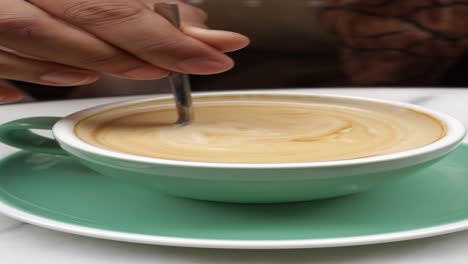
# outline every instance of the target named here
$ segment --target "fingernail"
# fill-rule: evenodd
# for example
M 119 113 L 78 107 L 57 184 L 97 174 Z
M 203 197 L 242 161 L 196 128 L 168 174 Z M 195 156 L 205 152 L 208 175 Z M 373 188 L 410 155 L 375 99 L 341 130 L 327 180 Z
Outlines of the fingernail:
M 234 65 L 233 61 L 229 59 L 223 60 L 222 61 L 203 58 L 191 58 L 193 59 L 188 59 L 179 63 L 176 67 L 182 72 L 190 73 L 195 74 L 210 74 L 222 72 L 226 71 L 232 68 Z
M 40 77 L 40 80 L 48 83 L 64 85 L 70 85 L 86 83 L 87 82 L 94 78 L 91 74 L 83 72 L 73 71 L 64 71 L 60 72 L 55 72 L 46 74 Z
M 169 75 L 169 72 L 161 69 L 159 68 L 148 66 L 144 66 L 146 67 L 142 67 L 131 70 L 120 74 L 122 76 L 132 79 L 147 79 L 145 80 L 152 79 L 157 79 L 165 77 Z

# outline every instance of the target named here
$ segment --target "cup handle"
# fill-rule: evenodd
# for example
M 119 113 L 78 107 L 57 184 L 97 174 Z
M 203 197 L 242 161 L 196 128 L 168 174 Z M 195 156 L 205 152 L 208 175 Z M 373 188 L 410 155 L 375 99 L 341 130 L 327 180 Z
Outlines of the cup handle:
M 62 118 L 58 117 L 33 117 L 31 118 L 26 118 L 13 121 L 0 125 L 0 142 L 18 148 L 29 151 L 43 153 L 58 155 L 68 155 L 59 145 L 57 141 L 34 133 L 30 129 L 51 130 L 54 124 Z

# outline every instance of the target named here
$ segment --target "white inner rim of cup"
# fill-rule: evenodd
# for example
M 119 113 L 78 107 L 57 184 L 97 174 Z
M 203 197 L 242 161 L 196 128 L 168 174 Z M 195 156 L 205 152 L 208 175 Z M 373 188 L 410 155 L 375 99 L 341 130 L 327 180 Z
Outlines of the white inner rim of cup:
M 447 152 L 461 142 L 465 136 L 466 130 L 462 123 L 448 115 L 411 104 L 374 99 L 351 96 L 331 95 L 318 95 L 309 93 L 293 92 L 263 92 L 253 91 L 251 92 L 229 92 L 195 93 L 193 97 L 215 97 L 231 95 L 257 95 L 266 96 L 270 95 L 299 96 L 312 97 L 324 99 L 331 99 L 348 100 L 356 102 L 363 102 L 379 104 L 413 110 L 419 112 L 426 114 L 436 119 L 446 126 L 446 135 L 437 141 L 425 146 L 415 149 L 396 153 L 356 159 L 318 162 L 288 163 L 279 163 L 275 164 L 265 163 L 228 163 L 202 162 L 170 160 L 146 157 L 123 153 L 96 147 L 83 141 L 75 135 L 74 130 L 75 125 L 81 120 L 85 118 L 100 112 L 128 105 L 161 100 L 166 100 L 172 98 L 171 96 L 160 96 L 160 97 L 113 103 L 83 110 L 70 115 L 57 122 L 53 128 L 53 132 L 55 137 L 60 143 L 79 150 L 106 157 L 143 163 L 190 167 L 263 169 L 268 168 L 311 168 L 345 166 L 380 162 L 403 159 L 431 153 L 435 151 L 443 151 L 445 148 Z

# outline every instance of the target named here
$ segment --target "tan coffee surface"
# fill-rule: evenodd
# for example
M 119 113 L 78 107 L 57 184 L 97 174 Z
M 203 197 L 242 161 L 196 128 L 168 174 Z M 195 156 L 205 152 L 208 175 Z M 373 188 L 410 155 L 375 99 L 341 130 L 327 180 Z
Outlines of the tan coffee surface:
M 75 132 L 79 138 L 88 143 L 109 150 L 142 156 L 173 160 L 234 163 L 290 163 L 344 160 L 387 154 L 418 148 L 437 141 L 445 134 L 445 130 L 439 121 L 424 114 L 410 110 L 374 104 L 355 103 L 346 101 L 304 97 L 250 96 L 241 97 L 226 96 L 225 97 L 196 99 L 194 105 L 196 121 L 188 126 L 180 127 L 175 125 L 176 113 L 171 100 L 153 102 L 138 104 L 103 112 L 83 120 L 77 125 Z

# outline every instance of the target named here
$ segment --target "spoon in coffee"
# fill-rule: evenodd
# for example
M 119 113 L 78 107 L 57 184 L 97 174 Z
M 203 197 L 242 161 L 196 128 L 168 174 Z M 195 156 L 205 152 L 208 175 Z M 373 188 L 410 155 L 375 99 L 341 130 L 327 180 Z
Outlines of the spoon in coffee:
M 190 124 L 194 117 L 193 116 L 192 102 L 191 89 L 190 83 L 188 75 L 179 73 L 173 72 L 168 77 L 170 84 L 175 100 L 178 116 L 177 124 L 182 126 Z M 177 3 L 155 3 L 154 7 L 154 11 L 161 15 L 174 25 L 176 27 L 180 29 L 181 25 L 180 12 Z

